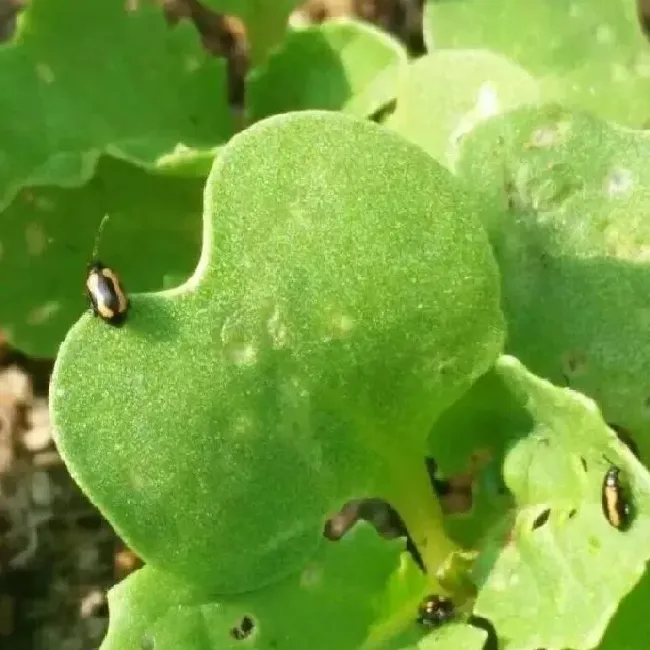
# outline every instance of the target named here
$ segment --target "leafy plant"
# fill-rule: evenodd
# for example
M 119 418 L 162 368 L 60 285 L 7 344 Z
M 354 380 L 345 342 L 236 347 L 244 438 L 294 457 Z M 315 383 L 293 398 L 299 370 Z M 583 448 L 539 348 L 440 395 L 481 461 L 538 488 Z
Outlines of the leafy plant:
M 74 479 L 147 565 L 110 591 L 110 626 L 101 650 L 218 650 L 225 648 L 435 649 L 499 647 L 508 650 L 642 648 L 650 523 L 650 402 L 648 330 L 650 160 L 648 45 L 632 1 L 558 3 L 469 0 L 427 2 L 423 30 L 429 52 L 414 59 L 389 35 L 354 20 L 335 20 L 301 29 L 288 26 L 296 2 L 212 1 L 207 5 L 243 19 L 250 47 L 243 124 L 234 119 L 227 101 L 225 62 L 205 55 L 192 23 L 168 27 L 159 8 L 97 0 L 92 9 L 74 0 L 31 0 L 12 41 L 0 47 L 0 73 L 11 82 L 0 103 L 2 119 L 0 269 L 1 326 L 18 346 L 35 355 L 57 355 L 49 399 L 57 445 Z M 92 315 L 82 301 L 85 266 L 95 252 L 121 276 L 131 302 L 126 321 L 119 329 Z M 384 500 L 392 527 L 383 540 L 368 522 L 349 522 L 334 536 L 331 523 L 359 499 Z M 449 597 L 456 607 L 452 621 L 433 630 L 416 621 L 421 600 L 430 594 Z M 623 506 L 629 505 L 630 528 L 616 525 Z

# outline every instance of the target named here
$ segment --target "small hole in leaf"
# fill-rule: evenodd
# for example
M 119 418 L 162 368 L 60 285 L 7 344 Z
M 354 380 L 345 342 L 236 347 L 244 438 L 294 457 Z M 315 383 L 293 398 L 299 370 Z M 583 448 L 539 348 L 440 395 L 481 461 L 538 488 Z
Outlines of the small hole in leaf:
M 323 535 L 331 541 L 338 541 L 360 520 L 365 520 L 372 524 L 382 537 L 390 539 L 406 535 L 406 528 L 399 514 L 384 500 L 377 498 L 369 498 L 367 499 L 357 499 L 347 502 L 340 511 L 329 518 L 325 525 Z
M 584 374 L 587 370 L 587 358 L 585 353 L 580 350 L 574 350 L 566 353 L 562 360 L 562 371 L 568 383 L 571 378 L 577 376 Z
M 423 570 L 423 565 L 420 554 L 408 534 L 405 524 L 395 509 L 390 506 L 386 501 L 378 498 L 370 498 L 366 499 L 357 499 L 347 502 L 340 511 L 332 516 L 326 521 L 323 534 L 329 541 L 339 541 L 360 520 L 365 520 L 373 526 L 379 535 L 386 539 L 393 539 L 399 537 L 407 537 L 407 549 L 418 566 Z
M 583 456 L 580 456 L 580 460 L 584 471 L 587 472 L 588 470 L 588 468 L 586 460 Z
M 549 518 L 550 514 L 550 509 L 546 509 L 539 514 L 533 523 L 532 530 L 535 530 L 546 524 Z
M 381 123 L 394 113 L 396 108 L 396 100 L 392 100 L 374 112 L 369 118 L 373 122 Z
M 255 626 L 253 619 L 250 616 L 244 615 L 238 625 L 234 626 L 230 631 L 230 635 L 236 640 L 242 640 L 248 637 L 252 632 Z

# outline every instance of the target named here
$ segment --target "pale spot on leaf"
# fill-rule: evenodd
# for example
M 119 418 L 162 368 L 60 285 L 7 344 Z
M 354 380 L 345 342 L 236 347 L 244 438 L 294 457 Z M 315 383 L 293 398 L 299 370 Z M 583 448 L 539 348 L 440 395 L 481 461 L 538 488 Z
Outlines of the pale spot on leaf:
M 615 39 L 615 34 L 613 30 L 610 26 L 606 25 L 600 25 L 596 30 L 596 38 L 597 42 L 604 45 L 612 43 Z
M 47 244 L 47 238 L 46 233 L 42 225 L 36 222 L 32 222 L 26 226 L 25 235 L 27 250 L 29 255 L 37 256 L 43 253 Z
M 606 180 L 606 193 L 611 197 L 630 195 L 634 185 L 634 178 L 632 172 L 627 169 L 617 168 L 612 170 Z
M 36 63 L 36 70 L 37 74 L 41 80 L 48 84 L 52 84 L 55 80 L 55 76 L 53 71 L 51 67 L 44 63 Z

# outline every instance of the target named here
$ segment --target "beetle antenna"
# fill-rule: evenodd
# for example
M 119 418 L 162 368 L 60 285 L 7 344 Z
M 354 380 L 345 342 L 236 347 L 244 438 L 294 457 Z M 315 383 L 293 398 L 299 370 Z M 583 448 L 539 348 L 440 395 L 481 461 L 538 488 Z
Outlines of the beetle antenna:
M 98 230 L 95 237 L 93 249 L 92 254 L 92 258 L 96 260 L 98 251 L 101 234 L 102 234 L 104 227 L 110 216 L 109 214 L 105 214 L 102 219 L 99 225 Z
M 614 467 L 618 467 L 618 465 L 609 458 L 603 453 L 602 455 L 605 460 L 612 466 Z

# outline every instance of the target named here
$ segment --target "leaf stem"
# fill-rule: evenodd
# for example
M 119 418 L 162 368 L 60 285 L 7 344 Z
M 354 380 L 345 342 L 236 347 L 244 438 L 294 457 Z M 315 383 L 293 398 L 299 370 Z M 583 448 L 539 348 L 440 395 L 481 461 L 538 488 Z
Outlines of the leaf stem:
M 401 516 L 412 539 L 420 554 L 428 575 L 432 590 L 436 592 L 461 592 L 468 597 L 470 590 L 466 574 L 467 562 L 466 554 L 445 532 L 441 506 L 433 491 L 425 465 L 420 456 L 414 458 L 403 458 L 398 468 L 393 465 L 392 480 L 386 487 L 386 500 L 393 505 Z

